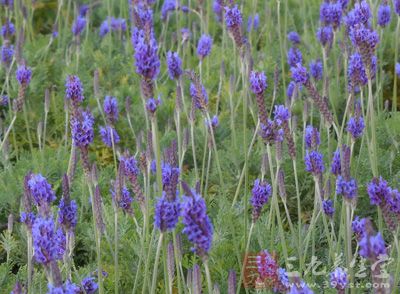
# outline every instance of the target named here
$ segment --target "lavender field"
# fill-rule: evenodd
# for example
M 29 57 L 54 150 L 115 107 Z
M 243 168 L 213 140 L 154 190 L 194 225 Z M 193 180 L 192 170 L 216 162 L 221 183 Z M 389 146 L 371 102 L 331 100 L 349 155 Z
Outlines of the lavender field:
M 242 293 L 400 293 L 400 0 L 97 0 L 0 0 L 1 40 L 0 99 L 0 293 L 102 294 L 111 293 L 237 294 Z

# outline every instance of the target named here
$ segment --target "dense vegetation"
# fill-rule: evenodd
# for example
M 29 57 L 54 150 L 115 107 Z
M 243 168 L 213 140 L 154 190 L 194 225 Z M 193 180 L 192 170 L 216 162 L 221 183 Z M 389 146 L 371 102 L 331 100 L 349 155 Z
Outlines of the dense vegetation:
M 400 149 L 399 76 L 400 1 L 292 0 L 261 1 L 109 0 L 80 3 L 69 0 L 51 1 L 0 0 L 2 31 L 0 82 L 0 288 L 2 293 L 249 293 L 257 292 L 304 293 L 398 293 L 400 286 L 400 254 L 399 239 L 400 203 Z

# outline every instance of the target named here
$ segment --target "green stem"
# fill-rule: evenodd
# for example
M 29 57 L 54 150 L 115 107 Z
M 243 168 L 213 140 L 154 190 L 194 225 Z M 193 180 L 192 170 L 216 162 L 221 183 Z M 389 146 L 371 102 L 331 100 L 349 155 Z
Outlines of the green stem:
M 208 293 L 212 293 L 212 288 L 213 288 L 212 286 L 211 277 L 208 264 L 208 260 L 205 260 L 203 263 L 204 265 L 206 276 L 208 291 Z
M 163 242 L 163 232 L 161 232 L 160 235 L 158 242 L 154 264 L 152 282 L 151 291 L 150 293 L 154 294 L 156 289 L 157 279 L 158 269 L 158 265 L 161 249 Z

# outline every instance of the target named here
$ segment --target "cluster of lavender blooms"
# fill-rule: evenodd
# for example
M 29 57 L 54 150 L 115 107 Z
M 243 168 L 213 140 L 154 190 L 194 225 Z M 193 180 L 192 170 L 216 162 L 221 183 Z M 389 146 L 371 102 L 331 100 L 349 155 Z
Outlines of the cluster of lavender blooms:
M 14 52 L 14 47 L 12 44 L 12 38 L 15 34 L 15 29 L 14 25 L 11 21 L 7 19 L 1 29 L 1 33 L 3 40 L 1 48 L 1 63 L 4 67 L 4 68 L 8 69 L 10 65 L 13 58 Z
M 25 211 L 21 212 L 21 222 L 25 224 L 28 232 L 27 238 L 32 238 L 34 258 L 36 262 L 44 267 L 48 276 L 49 283 L 47 293 L 79 293 L 86 288 L 80 287 L 68 280 L 63 283 L 60 270 L 57 262 L 62 259 L 69 246 L 66 236 L 73 233 L 77 224 L 77 203 L 69 198 L 69 190 L 68 177 L 65 175 L 63 179 L 63 196 L 58 206 L 58 224 L 55 220 L 51 210 L 51 205 L 56 199 L 55 193 L 47 179 L 40 174 L 33 174 L 29 173 L 25 178 L 24 183 L 24 205 Z M 32 210 L 36 207 L 37 213 Z
M 387 225 L 391 230 L 395 230 L 397 228 L 400 217 L 400 192 L 396 189 L 391 188 L 385 180 L 381 176 L 379 179 L 375 178 L 368 184 L 367 189 L 368 194 L 370 198 L 371 205 L 379 206 L 381 210 Z
M 118 32 L 122 33 L 126 32 L 127 28 L 126 20 L 122 18 L 120 18 L 108 17 L 107 19 L 102 22 L 100 27 L 99 30 L 99 36 L 102 38 L 107 35 L 110 31 L 114 32 Z
M 269 199 L 271 196 L 272 190 L 270 184 L 269 184 L 265 181 L 261 181 L 258 179 L 256 179 L 253 186 L 252 192 L 252 196 L 250 200 L 250 202 L 252 206 L 252 217 L 254 224 L 260 216 L 263 208 L 267 203 Z
M 242 46 L 245 42 L 242 31 L 242 22 L 243 24 L 242 14 L 237 5 L 235 5 L 231 7 L 225 7 L 226 12 L 225 13 L 225 20 L 227 28 L 234 40 L 235 44 L 238 48 L 242 47 Z
M 213 40 L 210 35 L 203 34 L 200 38 L 198 42 L 197 49 L 197 54 L 200 60 L 202 60 L 209 55 L 210 55 L 212 47 L 213 41 Z

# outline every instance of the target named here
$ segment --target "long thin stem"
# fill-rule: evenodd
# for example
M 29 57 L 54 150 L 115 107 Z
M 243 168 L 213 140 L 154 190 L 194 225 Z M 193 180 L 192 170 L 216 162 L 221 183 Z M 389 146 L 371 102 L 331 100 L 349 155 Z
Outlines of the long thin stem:
M 208 260 L 205 260 L 203 263 L 204 265 L 206 276 L 208 291 L 208 293 L 212 293 L 212 287 L 213 289 L 212 284 L 211 277 L 208 264 Z
M 397 111 L 397 80 L 398 78 L 396 73 L 396 69 L 394 69 L 394 77 L 393 92 L 392 111 Z M 398 56 L 399 38 L 397 37 L 395 37 L 395 45 L 394 49 L 395 51 L 395 55 L 394 66 L 396 66 L 396 64 L 398 61 Z M 400 32 L 400 16 L 398 16 L 397 19 L 396 33 L 395 36 L 399 36 Z
M 161 249 L 163 242 L 163 237 L 164 233 L 161 232 L 160 235 L 158 242 L 154 264 L 152 281 L 151 292 L 149 293 L 155 293 L 157 281 L 158 267 L 158 263 L 160 255 Z
M 243 275 L 245 264 L 246 258 L 247 258 L 246 254 L 248 253 L 250 246 L 251 239 L 255 223 L 253 221 L 250 226 L 247 242 L 245 252 L 245 258 L 241 267 L 241 268 L 238 285 L 237 288 L 237 292 L 235 293 L 239 294 L 240 292 L 241 285 L 243 277 Z

